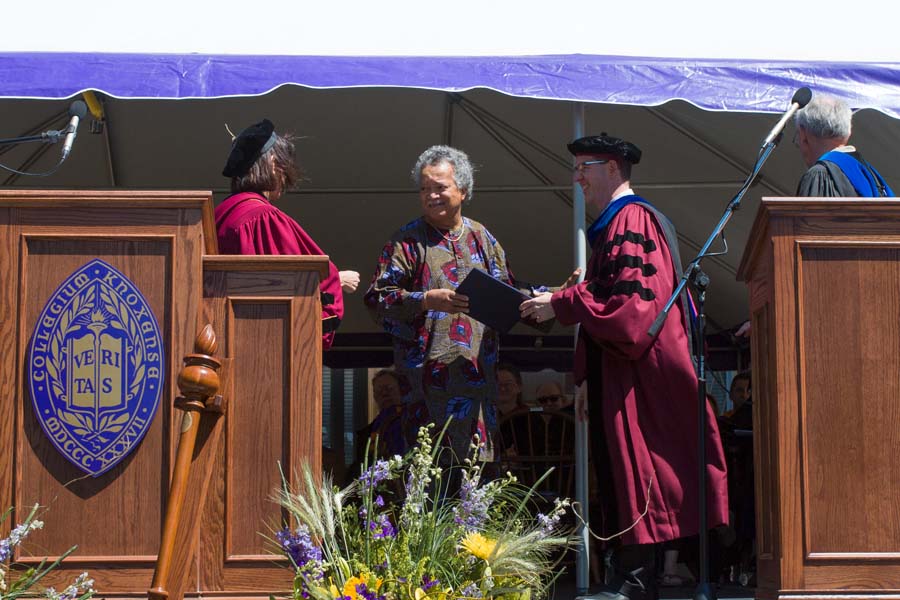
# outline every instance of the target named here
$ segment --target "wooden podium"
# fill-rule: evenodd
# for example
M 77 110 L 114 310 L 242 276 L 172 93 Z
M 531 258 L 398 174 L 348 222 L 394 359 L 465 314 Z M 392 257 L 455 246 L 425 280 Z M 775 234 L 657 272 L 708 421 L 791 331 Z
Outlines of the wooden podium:
M 900 308 L 900 201 L 864 199 L 778 199 L 763 199 L 737 276 L 749 285 L 752 322 L 753 386 L 758 568 L 757 598 L 900 598 Z
M 218 392 L 228 405 L 224 417 L 201 427 L 195 450 L 167 588 L 169 598 L 194 597 L 263 598 L 291 590 L 292 575 L 264 537 L 281 522 L 281 509 L 269 499 L 280 481 L 278 461 L 289 477 L 303 459 L 321 464 L 321 306 L 317 284 L 327 269 L 327 257 L 247 257 L 217 256 L 210 192 L 97 192 L 4 190 L 0 192 L 0 315 L 0 508 L 17 507 L 0 532 L 2 536 L 38 502 L 47 508 L 40 514 L 45 529 L 32 533 L 16 562 L 28 565 L 79 546 L 44 584 L 62 588 L 84 570 L 89 572 L 100 595 L 107 598 L 147 597 L 160 545 L 179 432 L 188 426 L 173 403 L 178 393 L 175 380 L 203 325 L 210 322 L 218 338 L 221 385 Z M 31 349 L 42 312 L 72 274 L 98 258 L 139 290 L 158 323 L 163 350 L 158 407 L 144 435 L 121 461 L 97 476 L 86 474 L 55 448 L 33 408 L 30 373 L 35 361 Z M 103 321 L 102 311 L 87 311 L 80 319 Z M 66 350 L 54 349 L 59 356 L 73 356 L 72 341 Z M 108 399 L 100 399 L 94 410 L 108 410 Z M 134 299 L 125 294 L 119 308 Z M 75 403 L 73 391 L 65 401 Z

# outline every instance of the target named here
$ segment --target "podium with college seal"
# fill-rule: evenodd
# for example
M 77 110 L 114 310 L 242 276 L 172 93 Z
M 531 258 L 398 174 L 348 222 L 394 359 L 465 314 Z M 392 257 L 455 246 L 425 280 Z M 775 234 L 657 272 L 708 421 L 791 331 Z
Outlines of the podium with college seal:
M 318 466 L 321 460 L 321 307 L 317 283 L 327 268 L 327 257 L 217 257 L 210 192 L 4 190 L 0 192 L 0 310 L 0 448 L 0 508 L 16 507 L 0 531 L 2 536 L 38 502 L 44 529 L 33 532 L 12 559 L 27 566 L 77 547 L 42 584 L 63 587 L 87 570 L 102 597 L 146 597 L 153 582 L 152 597 L 265 597 L 290 591 L 292 576 L 263 534 L 278 526 L 282 511 L 269 499 L 280 481 L 278 462 L 289 476 L 304 459 Z M 191 432 L 191 448 L 178 454 L 187 432 Z
M 756 597 L 761 599 L 900 598 L 900 461 L 896 458 L 900 414 L 900 201 L 892 199 L 815 199 L 779 198 L 763 199 L 737 276 L 749 285 L 752 322 L 753 406 L 758 562 Z

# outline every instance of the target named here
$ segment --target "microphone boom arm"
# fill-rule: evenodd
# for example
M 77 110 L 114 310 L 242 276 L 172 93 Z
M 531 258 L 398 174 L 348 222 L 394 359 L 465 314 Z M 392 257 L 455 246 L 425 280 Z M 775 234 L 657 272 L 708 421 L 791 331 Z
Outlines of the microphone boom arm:
M 679 297 L 695 270 L 699 268 L 700 263 L 709 253 L 709 249 L 713 243 L 722 233 L 725 227 L 733 215 L 734 211 L 739 210 L 742 199 L 761 170 L 764 164 L 777 144 L 777 136 L 775 140 L 767 142 L 762 149 L 750 173 L 741 188 L 729 203 L 719 221 L 697 255 L 685 268 L 678 284 L 663 309 L 656 318 L 648 330 L 648 335 L 654 338 L 658 335 L 672 307 Z

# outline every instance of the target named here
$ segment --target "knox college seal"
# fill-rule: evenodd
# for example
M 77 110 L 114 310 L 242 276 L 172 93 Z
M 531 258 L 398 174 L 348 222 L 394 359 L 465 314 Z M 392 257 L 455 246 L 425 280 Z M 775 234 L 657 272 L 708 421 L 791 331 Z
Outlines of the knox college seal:
M 133 450 L 149 428 L 158 406 L 163 383 L 163 342 L 157 321 L 139 290 L 126 276 L 102 260 L 95 259 L 73 272 L 50 297 L 39 317 L 31 340 L 28 373 L 35 416 L 56 448 L 73 464 L 96 477 L 109 470 Z

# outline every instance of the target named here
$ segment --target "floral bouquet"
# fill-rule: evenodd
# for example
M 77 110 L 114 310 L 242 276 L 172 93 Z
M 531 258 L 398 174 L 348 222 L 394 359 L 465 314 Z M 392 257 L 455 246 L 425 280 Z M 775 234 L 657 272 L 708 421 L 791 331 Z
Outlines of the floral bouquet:
M 39 505 L 35 505 L 24 522 L 14 527 L 7 538 L 0 540 L 0 600 L 12 600 L 24 595 L 33 596 L 38 594 L 31 588 L 55 568 L 70 554 L 75 550 L 74 546 L 50 564 L 44 559 L 36 566 L 15 571 L 20 574 L 15 581 L 7 581 L 10 571 L 9 561 L 16 547 L 34 530 L 43 528 L 43 522 L 36 518 Z M 85 571 L 72 584 L 60 592 L 52 588 L 46 588 L 40 596 L 49 600 L 86 600 L 94 594 L 93 582 Z M 11 507 L 0 517 L 0 522 L 6 521 L 12 511 Z
M 420 428 L 417 446 L 407 455 L 364 465 L 362 476 L 342 491 L 334 487 L 327 476 L 317 485 L 308 464 L 303 467 L 299 485 L 292 487 L 285 482 L 277 500 L 287 511 L 292 523 L 274 535 L 280 551 L 289 557 L 294 573 L 294 599 L 333 600 L 450 600 L 494 597 L 500 600 L 526 600 L 547 597 L 550 585 L 560 573 L 553 568 L 571 539 L 561 531 L 560 521 L 570 502 L 557 498 L 548 512 L 531 517 L 529 509 L 535 502 L 534 488 L 523 488 L 512 475 L 486 482 L 476 454 L 482 449 L 476 438 L 470 457 L 463 464 L 441 470 L 439 466 L 440 447 L 432 442 L 431 425 Z

